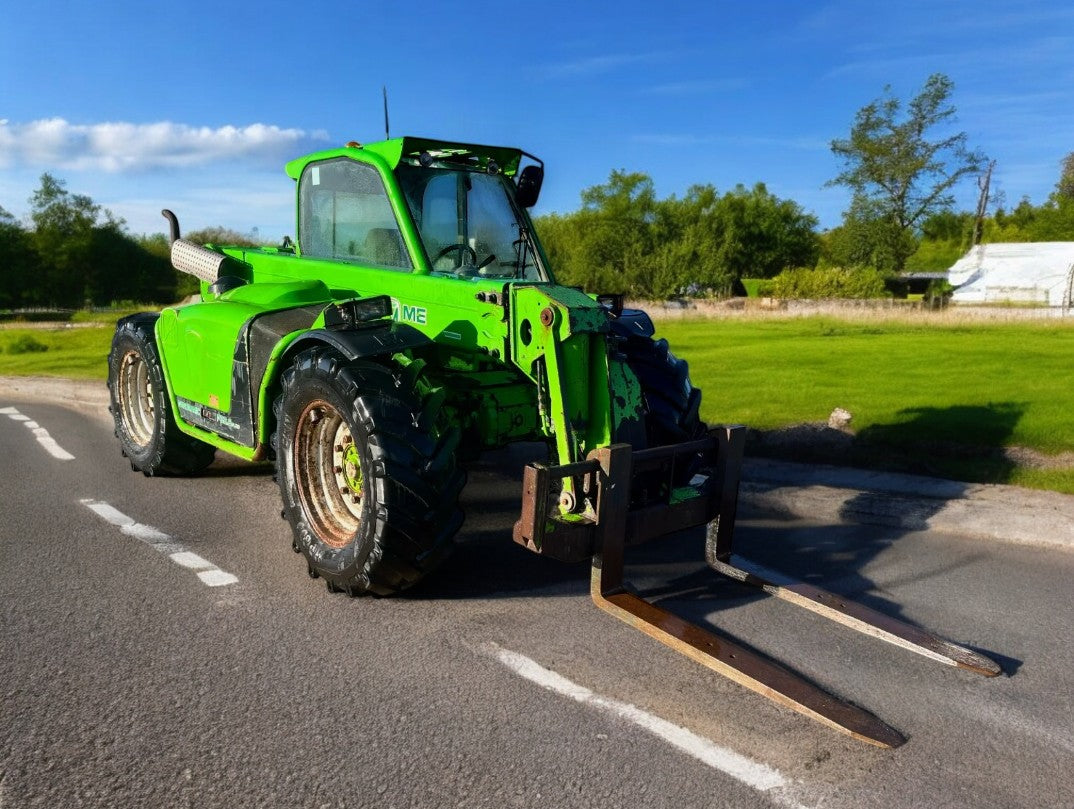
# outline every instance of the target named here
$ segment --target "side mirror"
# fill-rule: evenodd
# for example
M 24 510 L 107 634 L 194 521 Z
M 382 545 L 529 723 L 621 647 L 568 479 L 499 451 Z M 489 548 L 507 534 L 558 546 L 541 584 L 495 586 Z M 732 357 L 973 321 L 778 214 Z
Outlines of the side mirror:
M 543 180 L 543 167 L 539 165 L 529 165 L 522 169 L 517 182 L 516 199 L 521 208 L 531 208 L 537 203 Z

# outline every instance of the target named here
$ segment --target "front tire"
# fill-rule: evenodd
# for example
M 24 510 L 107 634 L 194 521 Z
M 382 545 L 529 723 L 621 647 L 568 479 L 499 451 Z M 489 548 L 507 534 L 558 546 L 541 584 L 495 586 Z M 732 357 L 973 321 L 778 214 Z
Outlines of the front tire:
M 286 516 L 292 527 L 294 549 L 305 556 L 311 576 L 323 577 L 330 590 L 359 594 L 393 595 L 413 585 L 446 558 L 463 517 L 457 501 L 464 479 L 454 462 L 458 432 L 440 424 L 438 396 L 424 391 L 420 382 L 393 365 L 363 360 L 348 361 L 334 349 L 316 348 L 300 353 L 282 378 L 282 392 L 277 402 L 277 472 Z
M 130 461 L 132 468 L 149 476 L 162 474 L 183 475 L 200 472 L 212 463 L 215 453 L 214 447 L 180 432 L 172 413 L 154 334 L 155 314 L 141 314 L 122 319 L 118 322 L 108 359 L 108 386 L 116 436 L 120 441 L 123 453 Z

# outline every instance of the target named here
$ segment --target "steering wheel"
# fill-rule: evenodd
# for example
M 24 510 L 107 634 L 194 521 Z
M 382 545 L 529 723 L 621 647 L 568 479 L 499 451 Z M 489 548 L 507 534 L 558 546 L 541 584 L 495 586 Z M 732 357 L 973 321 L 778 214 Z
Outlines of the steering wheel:
M 477 255 L 475 250 L 467 244 L 459 243 L 454 244 L 450 244 L 440 250 L 434 258 L 432 263 L 435 265 L 439 260 L 454 252 L 459 252 L 459 261 L 454 265 L 458 267 L 464 266 L 464 260 L 468 255 L 470 259 L 469 265 L 477 265 Z

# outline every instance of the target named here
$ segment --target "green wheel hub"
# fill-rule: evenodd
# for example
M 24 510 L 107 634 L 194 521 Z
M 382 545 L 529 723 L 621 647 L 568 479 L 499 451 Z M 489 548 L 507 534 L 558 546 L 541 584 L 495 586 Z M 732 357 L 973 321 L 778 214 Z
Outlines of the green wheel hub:
M 352 492 L 361 497 L 363 477 L 357 448 L 348 432 L 342 439 L 341 445 L 344 449 L 340 453 L 340 462 L 337 466 L 338 472 Z

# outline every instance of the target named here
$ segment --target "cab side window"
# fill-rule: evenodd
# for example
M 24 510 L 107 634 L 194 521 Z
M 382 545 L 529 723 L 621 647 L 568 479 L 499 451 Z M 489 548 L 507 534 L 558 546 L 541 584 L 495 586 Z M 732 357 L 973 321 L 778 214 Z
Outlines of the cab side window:
M 303 255 L 358 263 L 363 265 L 410 271 L 413 267 L 381 179 L 375 168 L 343 158 L 308 165 L 300 178 L 300 244 Z

